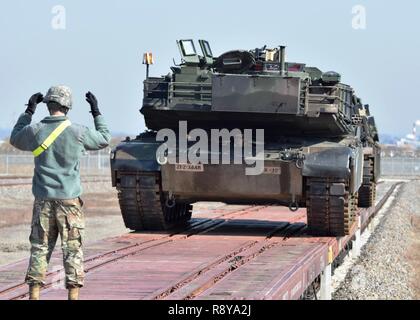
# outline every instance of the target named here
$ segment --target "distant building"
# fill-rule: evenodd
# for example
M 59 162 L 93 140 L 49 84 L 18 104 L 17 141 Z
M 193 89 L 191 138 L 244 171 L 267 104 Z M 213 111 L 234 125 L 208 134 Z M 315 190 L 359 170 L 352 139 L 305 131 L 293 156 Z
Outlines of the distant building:
M 397 145 L 401 147 L 408 147 L 414 149 L 420 149 L 420 140 L 417 138 L 419 138 L 417 134 L 417 127 L 420 126 L 420 120 L 418 120 L 414 122 L 412 132 L 405 137 L 406 138 L 403 138 L 397 142 Z

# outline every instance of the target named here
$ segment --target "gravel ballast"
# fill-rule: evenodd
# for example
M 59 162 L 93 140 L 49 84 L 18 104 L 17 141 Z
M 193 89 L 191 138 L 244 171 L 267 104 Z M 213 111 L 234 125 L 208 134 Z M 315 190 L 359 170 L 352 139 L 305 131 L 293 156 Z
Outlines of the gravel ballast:
M 412 221 L 413 216 L 418 215 L 419 201 L 418 190 L 419 192 L 420 181 L 415 180 L 406 183 L 400 188 L 393 202 L 385 211 L 377 226 L 364 247 L 342 283 L 333 294 L 333 299 L 342 300 L 398 300 L 413 299 L 415 295 L 412 283 L 415 276 L 415 270 L 410 262 L 409 256 L 414 236 L 420 236 L 413 232 Z

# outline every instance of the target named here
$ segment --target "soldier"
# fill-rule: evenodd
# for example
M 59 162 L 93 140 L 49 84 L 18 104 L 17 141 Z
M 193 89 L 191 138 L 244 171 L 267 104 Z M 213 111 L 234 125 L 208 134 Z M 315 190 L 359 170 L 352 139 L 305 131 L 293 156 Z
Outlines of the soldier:
M 80 158 L 84 150 L 99 150 L 108 146 L 111 138 L 109 131 L 99 110 L 97 100 L 91 92 L 86 93 L 86 100 L 90 105 L 95 125 L 95 130 L 71 123 L 67 116 L 68 111 L 72 109 L 72 97 L 71 90 L 64 86 L 50 87 L 45 99 L 41 93 L 34 94 L 30 99 L 25 113 L 21 115 L 11 134 L 10 144 L 21 150 L 33 152 L 35 159 L 35 167 L 32 190 L 35 198 L 33 209 L 33 215 L 30 239 L 31 245 L 31 255 L 26 280 L 29 286 L 31 300 L 39 300 L 40 289 L 44 282 L 47 268 L 59 234 L 61 238 L 66 286 L 69 291 L 69 300 L 77 300 L 79 295 L 79 289 L 83 286 L 84 278 L 82 245 L 85 220 L 82 208 L 83 203 L 80 197 L 82 193 L 80 178 Z M 50 115 L 39 123 L 30 125 L 37 106 L 41 102 L 46 102 Z

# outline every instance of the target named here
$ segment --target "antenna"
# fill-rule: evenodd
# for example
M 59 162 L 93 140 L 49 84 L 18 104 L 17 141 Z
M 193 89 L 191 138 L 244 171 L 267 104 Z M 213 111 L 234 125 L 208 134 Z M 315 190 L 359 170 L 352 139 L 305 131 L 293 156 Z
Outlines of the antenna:
M 280 74 L 281 76 L 285 76 L 286 72 L 286 67 L 285 56 L 286 46 L 280 46 L 279 49 L 279 58 L 280 70 Z

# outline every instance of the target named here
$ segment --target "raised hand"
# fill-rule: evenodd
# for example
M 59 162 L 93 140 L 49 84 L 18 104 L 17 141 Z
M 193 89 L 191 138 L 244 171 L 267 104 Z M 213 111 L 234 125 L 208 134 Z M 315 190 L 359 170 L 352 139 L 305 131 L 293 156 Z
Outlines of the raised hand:
M 89 104 L 91 108 L 91 112 L 94 118 L 100 115 L 102 115 L 101 114 L 98 107 L 98 102 L 95 96 L 89 91 L 90 92 L 86 93 L 86 100 Z
M 32 115 L 35 113 L 37 105 L 43 101 L 43 97 L 44 98 L 42 93 L 37 93 L 33 95 L 32 95 L 28 102 L 26 111 L 24 112 L 31 115 Z

